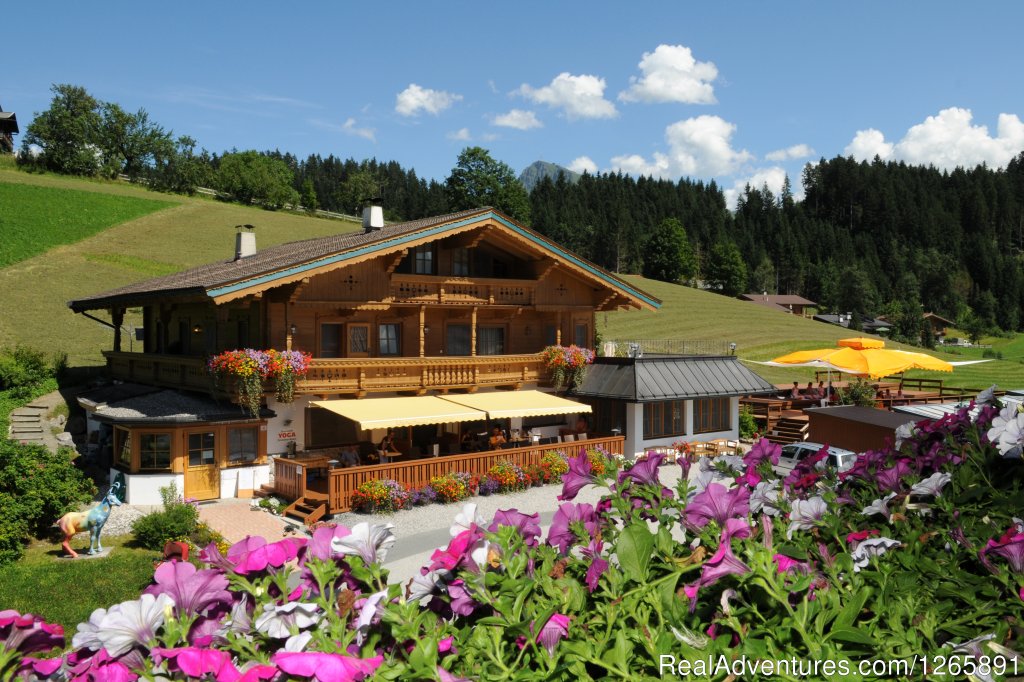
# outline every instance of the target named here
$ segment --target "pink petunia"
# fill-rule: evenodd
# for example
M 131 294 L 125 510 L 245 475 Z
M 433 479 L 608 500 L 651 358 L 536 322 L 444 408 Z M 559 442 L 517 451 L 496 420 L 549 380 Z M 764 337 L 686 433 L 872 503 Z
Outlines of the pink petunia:
M 311 677 L 321 682 L 356 682 L 373 673 L 383 662 L 383 656 L 379 655 L 372 658 L 365 659 L 333 653 L 305 652 L 282 652 L 275 653 L 270 660 L 287 674 L 305 677 Z

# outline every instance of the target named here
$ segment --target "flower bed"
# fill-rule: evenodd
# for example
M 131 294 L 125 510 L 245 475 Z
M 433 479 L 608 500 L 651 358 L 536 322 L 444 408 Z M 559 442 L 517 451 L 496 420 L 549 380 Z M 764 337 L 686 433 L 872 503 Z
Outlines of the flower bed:
M 436 495 L 437 501 L 443 503 L 457 502 L 468 498 L 476 493 L 479 485 L 479 480 L 476 476 L 463 472 L 455 472 L 431 478 L 429 485 Z
M 515 464 L 507 462 L 501 462 L 491 467 L 487 474 L 487 478 L 498 484 L 498 492 L 512 492 L 526 489 L 531 485 L 531 481 L 522 468 Z
M 399 483 L 390 479 L 376 479 L 361 484 L 352 494 L 352 506 L 355 511 L 367 513 L 390 513 L 403 509 L 410 505 L 410 493 Z
M 967 410 L 902 431 L 899 446 L 862 454 L 852 469 L 840 475 L 815 467 L 825 453 L 806 459 L 784 478 L 774 474 L 780 448 L 761 440 L 745 457 L 702 458 L 691 481 L 686 457 L 678 484 L 671 490 L 660 481 L 662 456 L 656 454 L 618 473 L 585 452 L 569 459 L 559 507 L 545 537 L 537 515 L 502 509 L 488 522 L 468 503 L 455 518 L 449 544 L 437 549 L 409 586 L 389 585 L 382 565 L 395 539 L 390 525 L 320 526 L 309 539 L 287 539 L 273 544 L 251 537 L 223 552 L 208 546 L 201 569 L 186 563 L 164 563 L 141 598 L 96 611 L 74 637 L 72 651 L 57 659 L 24 657 L 59 645 L 59 633 L 32 617 L 0 612 L 0 638 L 12 643 L 0 656 L 0 678 L 22 671 L 46 679 L 183 678 L 360 680 L 365 678 L 426 680 L 489 679 L 660 679 L 669 665 L 673 676 L 697 679 L 990 679 L 1023 671 L 1024 522 L 1017 518 L 1023 497 L 1024 415 L 984 404 L 973 419 Z M 608 489 L 598 506 L 573 502 L 578 490 L 593 485 Z

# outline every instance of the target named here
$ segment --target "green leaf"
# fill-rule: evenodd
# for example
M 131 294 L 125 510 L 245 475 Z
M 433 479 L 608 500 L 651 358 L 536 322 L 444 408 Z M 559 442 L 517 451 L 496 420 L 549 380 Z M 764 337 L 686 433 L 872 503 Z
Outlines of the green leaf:
M 645 525 L 633 523 L 624 530 L 620 537 L 616 552 L 620 565 L 627 577 L 637 582 L 642 582 L 646 580 L 655 540 L 654 536 Z
M 875 646 L 876 642 L 872 637 L 859 628 L 847 627 L 840 627 L 831 629 L 827 639 L 832 640 Z
M 848 599 L 849 600 L 836 618 L 833 624 L 833 631 L 838 628 L 847 628 L 853 625 L 861 611 L 869 596 L 869 588 L 863 587 Z

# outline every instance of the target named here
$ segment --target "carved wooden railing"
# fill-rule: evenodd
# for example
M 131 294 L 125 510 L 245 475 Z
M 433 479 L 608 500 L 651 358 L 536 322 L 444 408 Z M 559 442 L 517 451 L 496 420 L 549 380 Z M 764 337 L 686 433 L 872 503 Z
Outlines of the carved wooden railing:
M 296 392 L 301 393 L 368 392 L 423 390 L 431 389 L 513 385 L 546 380 L 547 371 L 539 354 L 457 357 L 326 359 L 314 359 L 305 378 L 296 383 Z
M 457 357 L 421 357 L 329 359 L 314 359 L 305 378 L 297 382 L 296 394 L 358 393 L 505 386 L 547 381 L 548 372 L 539 354 L 516 355 Z M 121 352 L 104 352 L 110 373 L 116 379 L 146 384 L 211 392 L 215 390 L 204 360 L 195 357 Z M 224 388 L 231 394 L 231 386 Z M 268 383 L 267 390 L 274 390 Z
M 498 462 L 512 462 L 522 467 L 539 463 L 543 453 L 553 450 L 562 450 L 574 455 L 580 447 L 590 448 L 600 446 L 613 455 L 623 455 L 624 436 L 608 436 L 567 443 L 560 443 L 429 458 L 367 466 L 333 469 L 328 472 L 328 490 L 329 512 L 333 514 L 351 510 L 351 495 L 362 483 L 376 479 L 392 479 L 410 489 L 421 488 L 430 482 L 431 478 L 448 473 L 461 472 L 482 476 Z M 301 460 L 288 460 L 279 457 L 275 459 L 274 489 L 276 494 L 287 499 L 296 499 L 305 493 L 305 467 Z
M 489 279 L 485 280 L 456 277 L 441 277 L 425 275 L 394 274 L 391 278 L 390 297 L 392 302 L 432 304 L 511 305 L 529 305 L 534 303 L 537 282 L 533 280 L 507 279 Z

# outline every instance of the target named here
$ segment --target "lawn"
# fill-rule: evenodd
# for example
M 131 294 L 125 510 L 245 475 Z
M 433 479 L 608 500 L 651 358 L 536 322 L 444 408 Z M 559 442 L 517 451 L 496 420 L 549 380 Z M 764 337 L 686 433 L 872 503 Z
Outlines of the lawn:
M 138 598 L 140 593 L 151 581 L 154 569 L 153 562 L 158 552 L 126 546 L 133 536 L 103 537 L 104 546 L 110 550 L 106 557 L 93 559 L 82 558 L 75 560 L 59 558 L 63 551 L 57 541 L 35 541 L 20 561 L 0 568 L 0 605 L 5 609 L 14 609 L 22 613 L 32 613 L 52 623 L 59 623 L 64 627 L 66 640 L 69 645 L 78 623 L 87 621 L 93 609 L 98 605 L 106 606 Z M 77 551 L 86 535 L 81 535 L 71 543 Z
M 0 234 L 4 235 L 0 243 L 0 267 L 5 267 L 42 253 L 58 245 L 74 243 L 112 226 L 128 221 L 173 205 L 169 202 L 156 199 L 109 195 L 64 188 L 45 187 L 0 182 Z
M 25 173 L 0 167 L 0 185 L 18 186 L 24 191 L 60 195 L 68 190 L 95 199 L 130 203 L 138 200 L 164 202 L 165 208 L 109 227 L 71 245 L 61 245 L 35 256 L 0 269 L 0 346 L 24 343 L 49 352 L 66 350 L 71 366 L 96 365 L 104 363 L 99 351 L 112 348 L 111 329 L 67 309 L 66 301 L 234 255 L 235 225 L 255 224 L 258 247 L 360 229 L 357 223 L 315 218 L 219 202 L 208 198 L 190 198 L 156 193 L 129 184 Z M 139 316 L 130 312 L 124 324 L 141 324 Z
M 623 340 L 640 339 L 722 340 L 737 343 L 737 355 L 744 360 L 764 361 L 792 351 L 835 346 L 837 339 L 859 335 L 836 326 L 771 310 L 762 306 L 691 288 L 627 275 L 626 280 L 661 299 L 664 305 L 657 312 L 623 311 L 598 314 L 598 325 L 602 338 Z M 1004 359 L 958 368 L 951 374 L 917 371 L 907 372 L 908 377 L 942 378 L 949 386 L 982 388 L 995 384 L 1004 389 L 1024 388 L 1024 335 L 1011 339 L 993 339 L 993 350 L 997 350 L 996 341 L 1004 341 Z M 780 384 L 810 380 L 814 375 L 814 368 L 778 368 L 748 363 L 749 367 L 770 382 Z M 982 349 L 974 349 L 976 353 L 955 355 L 940 350 L 927 352 L 950 361 L 981 359 Z M 917 351 L 921 348 L 889 344 Z

